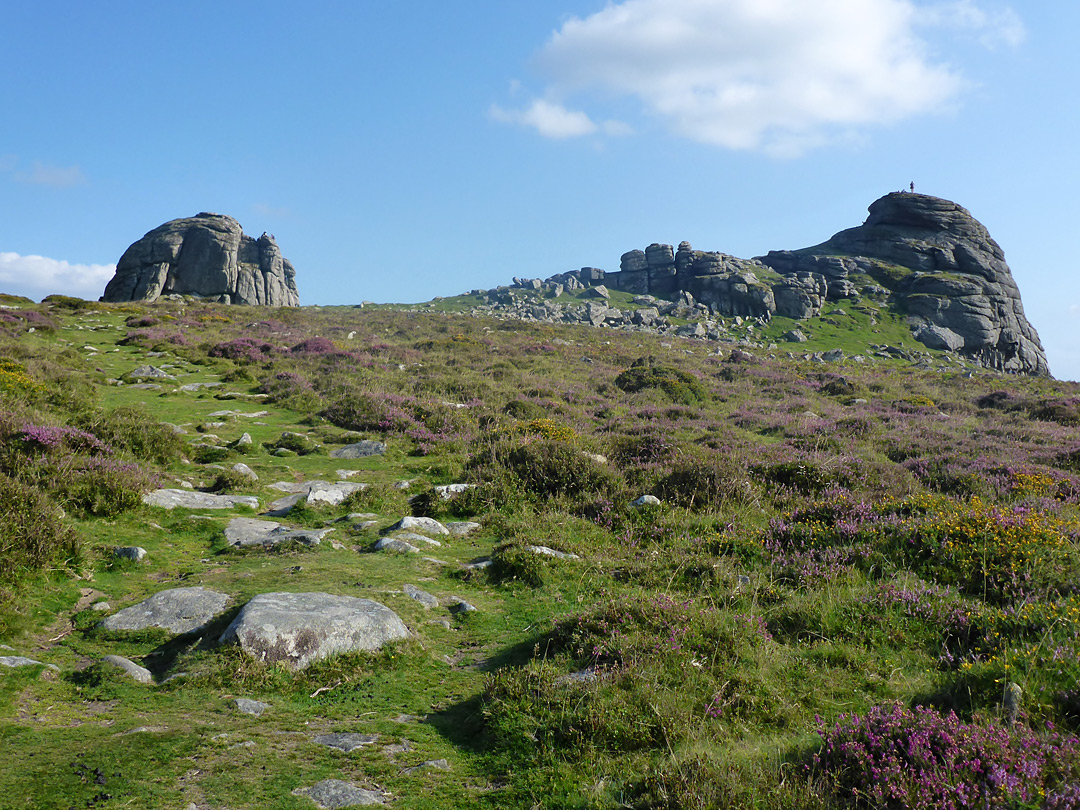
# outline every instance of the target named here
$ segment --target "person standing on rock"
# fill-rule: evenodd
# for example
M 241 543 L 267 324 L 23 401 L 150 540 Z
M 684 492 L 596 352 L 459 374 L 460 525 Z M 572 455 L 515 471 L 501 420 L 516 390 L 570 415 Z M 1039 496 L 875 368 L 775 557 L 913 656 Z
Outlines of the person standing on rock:
M 912 180 L 909 187 L 911 193 L 914 193 L 914 183 Z

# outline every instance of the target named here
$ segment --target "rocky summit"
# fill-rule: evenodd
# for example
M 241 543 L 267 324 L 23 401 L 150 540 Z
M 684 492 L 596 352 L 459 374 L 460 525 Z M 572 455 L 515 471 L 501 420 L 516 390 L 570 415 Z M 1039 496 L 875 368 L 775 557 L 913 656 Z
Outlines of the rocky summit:
M 1016 284 L 999 245 L 968 211 L 954 202 L 922 194 L 898 192 L 881 197 L 869 207 L 869 218 L 860 226 L 841 231 L 822 244 L 798 250 L 771 251 L 766 255 L 747 260 L 719 252 L 694 250 L 688 241 L 674 247 L 657 243 L 622 254 L 617 273 L 590 267 L 541 279 L 515 279 L 513 285 L 485 292 L 491 309 L 538 320 L 589 322 L 596 326 L 650 330 L 693 337 L 725 337 L 722 319 L 751 320 L 760 327 L 779 317 L 804 323 L 804 329 L 830 320 L 823 311 L 842 303 L 888 313 L 902 320 L 915 339 L 929 349 L 946 351 L 976 365 L 1003 372 L 1049 376 L 1049 368 L 1037 332 L 1026 318 Z M 608 305 L 611 289 L 634 295 L 634 311 L 622 311 Z M 558 304 L 561 295 L 584 290 L 596 299 L 576 308 Z M 523 290 L 542 299 L 529 304 L 510 292 Z M 676 326 L 668 316 L 705 322 Z M 801 330 L 791 330 L 785 340 L 800 341 Z
M 165 295 L 173 294 L 194 296 L 229 304 L 276 306 L 297 306 L 299 302 L 293 265 L 283 257 L 273 237 L 265 233 L 257 239 L 244 234 L 240 224 L 229 216 L 203 212 L 194 217 L 172 220 L 151 231 L 130 246 L 119 260 L 115 276 L 107 285 L 101 300 L 108 302 L 137 301 L 152 302 Z

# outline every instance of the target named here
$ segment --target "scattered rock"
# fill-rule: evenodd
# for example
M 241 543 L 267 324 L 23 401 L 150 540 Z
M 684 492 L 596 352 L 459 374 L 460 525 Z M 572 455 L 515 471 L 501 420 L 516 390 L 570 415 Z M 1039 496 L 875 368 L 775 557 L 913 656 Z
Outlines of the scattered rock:
M 315 743 L 347 753 L 375 743 L 379 738 L 377 734 L 344 733 L 330 733 L 318 735 L 314 739 Z
M 408 637 L 409 632 L 398 616 L 391 609 L 371 600 L 321 593 L 279 593 L 260 594 L 248 602 L 220 638 L 222 644 L 237 644 L 248 654 L 265 663 L 285 661 L 295 669 L 301 669 L 313 661 L 339 653 L 361 650 L 377 650 L 387 642 Z
M 409 597 L 423 605 L 425 609 L 435 608 L 439 606 L 439 602 L 437 598 L 413 585 L 406 583 L 403 587 L 403 592 Z
M 231 468 L 233 471 L 243 476 L 253 482 L 258 481 L 258 475 L 247 465 L 243 463 L 236 463 Z
M 53 670 L 59 670 L 58 667 L 52 664 L 45 664 L 42 662 L 22 656 L 0 656 L 0 666 L 5 666 L 11 668 L 17 668 L 25 666 L 45 666 Z
M 123 670 L 127 674 L 140 683 L 148 684 L 152 683 L 152 676 L 149 670 L 133 662 L 126 658 L 116 655 L 105 655 L 101 661 Z
M 475 487 L 477 485 L 462 483 L 435 486 L 434 490 L 442 500 L 450 500 L 454 495 L 459 494 Z
M 174 379 L 176 378 L 162 369 L 149 365 L 143 365 L 137 367 L 126 375 L 130 379 Z
M 419 548 L 401 539 L 389 537 L 382 537 L 373 545 L 373 550 L 378 551 L 387 551 L 410 554 L 411 553 L 419 553 Z
M 369 457 L 379 455 L 383 455 L 387 449 L 385 443 L 369 440 L 365 440 L 360 442 L 347 445 L 329 452 L 332 458 L 343 459 L 356 459 Z
M 258 508 L 258 499 L 252 496 L 219 495 L 207 493 L 189 491 L 182 489 L 160 489 L 143 495 L 142 500 L 144 504 L 169 509 L 177 508 L 200 509 L 230 509 L 239 506 Z
M 545 546 L 535 545 L 526 545 L 525 548 L 530 551 L 537 554 L 548 556 L 563 560 L 576 560 L 581 558 L 578 555 L 566 552 L 558 551 Z
M 451 536 L 465 536 L 478 529 L 481 528 L 481 524 L 476 522 L 466 521 L 457 521 L 444 524 Z
M 468 602 L 455 596 L 455 601 L 449 608 L 450 612 L 456 614 L 460 614 L 477 611 L 477 608 Z
M 402 775 L 411 775 L 418 772 L 429 769 L 440 770 L 449 770 L 450 766 L 448 761 L 444 759 L 438 759 L 434 760 L 426 760 L 418 765 L 406 768 L 399 772 Z
M 199 587 L 171 589 L 159 592 L 137 604 L 123 609 L 101 621 L 98 626 L 110 631 L 134 631 L 155 628 L 165 629 L 177 634 L 187 633 L 199 630 L 223 611 L 229 600 L 227 595 Z
M 332 528 L 305 530 L 292 528 L 270 521 L 239 517 L 231 519 L 224 531 L 227 542 L 233 547 L 250 547 L 254 546 L 269 547 L 292 541 L 309 546 L 318 545 L 323 537 L 330 532 Z
M 336 810 L 350 807 L 377 804 L 383 804 L 383 794 L 361 788 L 349 783 L 339 780 L 329 779 L 320 782 L 309 788 L 299 788 L 293 791 L 293 795 L 303 795 L 308 797 L 320 808 L 324 810 Z
M 141 562 L 147 555 L 147 551 L 140 547 L 134 546 L 132 547 L 116 547 L 113 551 L 115 557 L 122 559 L 132 560 L 136 562 Z
M 639 508 L 649 506 L 659 506 L 661 503 L 660 499 L 652 495 L 646 494 L 639 497 L 639 498 L 632 502 L 632 505 Z
M 396 523 L 387 529 L 387 532 L 402 531 L 413 531 L 441 535 L 450 535 L 449 530 L 440 522 L 432 518 L 422 517 L 404 516 Z

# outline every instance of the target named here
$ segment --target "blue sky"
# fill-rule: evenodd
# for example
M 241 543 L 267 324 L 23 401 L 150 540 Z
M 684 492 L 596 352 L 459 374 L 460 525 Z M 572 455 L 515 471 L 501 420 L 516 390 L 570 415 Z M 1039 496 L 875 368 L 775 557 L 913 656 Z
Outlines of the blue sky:
M 1002 245 L 1057 377 L 1080 380 L 1080 286 L 1074 264 L 1080 174 L 1077 33 L 1080 4 L 945 0 L 697 0 L 394 2 L 58 2 L 41 1 L 0 7 L 0 290 L 40 298 L 54 291 L 96 298 L 127 245 L 164 221 L 206 210 L 233 215 L 253 236 L 269 230 L 296 267 L 302 304 L 412 301 L 590 266 L 616 270 L 621 253 L 659 240 L 748 257 L 774 249 L 809 246 L 862 221 L 871 201 L 914 180 L 918 191 L 953 199 L 968 208 Z

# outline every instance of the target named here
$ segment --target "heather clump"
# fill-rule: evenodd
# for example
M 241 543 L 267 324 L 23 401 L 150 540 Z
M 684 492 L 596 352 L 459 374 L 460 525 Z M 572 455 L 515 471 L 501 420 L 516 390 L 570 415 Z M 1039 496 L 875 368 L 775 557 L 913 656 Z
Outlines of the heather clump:
M 271 359 L 276 350 L 272 344 L 257 338 L 240 337 L 227 341 L 218 343 L 210 347 L 208 351 L 208 357 L 223 358 L 238 362 L 251 364 L 264 362 Z
M 874 707 L 861 716 L 854 714 L 842 715 L 836 723 L 818 730 L 823 745 L 807 767 L 810 778 L 820 781 L 837 799 L 856 807 L 880 807 L 895 810 L 948 810 L 1031 807 L 1076 807 L 1075 781 L 1080 778 L 1080 740 L 1048 730 L 1039 734 L 1020 724 L 1005 726 L 990 722 L 962 722 L 954 713 L 942 714 L 926 707 L 908 709 L 898 704 Z
M 61 519 L 59 509 L 41 490 L 0 473 L 0 581 L 9 582 L 24 574 L 35 572 L 52 565 L 70 560 L 78 554 L 81 545 L 79 535 Z

